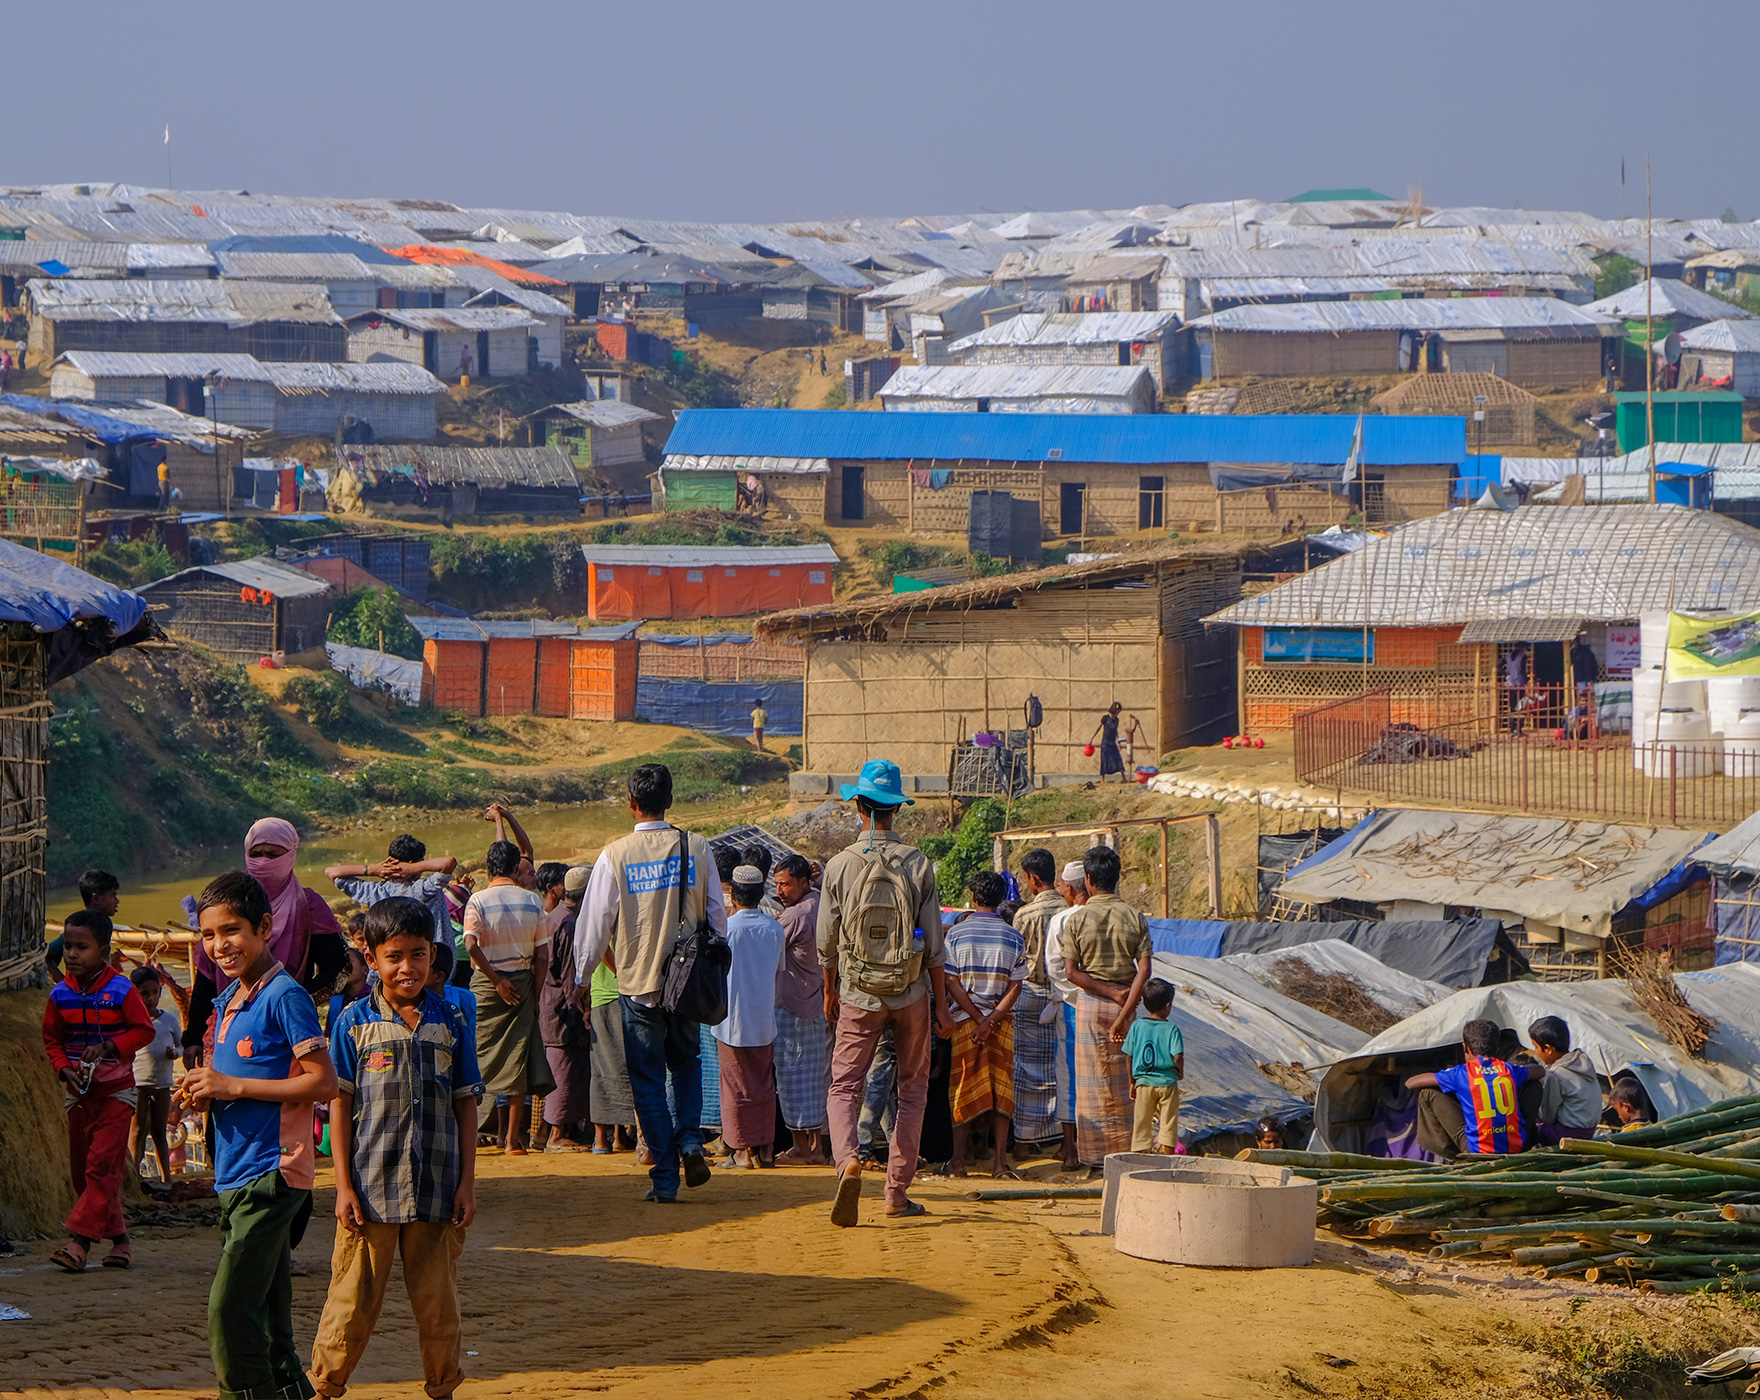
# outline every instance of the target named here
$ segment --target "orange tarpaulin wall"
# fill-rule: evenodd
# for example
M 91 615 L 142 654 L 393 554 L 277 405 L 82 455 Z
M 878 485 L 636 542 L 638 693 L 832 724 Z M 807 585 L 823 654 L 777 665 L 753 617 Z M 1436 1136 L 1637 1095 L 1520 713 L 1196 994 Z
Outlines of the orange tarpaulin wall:
M 553 717 L 569 717 L 571 709 L 573 639 L 566 637 L 546 637 L 538 640 L 536 714 Z
M 576 718 L 595 720 L 622 720 L 632 717 L 635 709 L 638 666 L 638 641 L 630 639 L 606 642 L 575 638 L 571 644 L 571 688 L 569 713 Z
M 533 713 L 537 674 L 537 643 L 535 639 L 494 637 L 488 643 L 486 702 L 485 714 L 492 716 L 501 716 Z
M 588 564 L 589 616 L 595 620 L 685 620 L 708 617 L 732 617 L 833 601 L 829 564 L 793 564 L 746 566 L 644 566 Z
M 423 691 L 438 708 L 459 711 L 470 716 L 481 716 L 483 712 L 483 672 L 485 649 L 480 641 L 431 639 L 425 642 L 423 660 Z

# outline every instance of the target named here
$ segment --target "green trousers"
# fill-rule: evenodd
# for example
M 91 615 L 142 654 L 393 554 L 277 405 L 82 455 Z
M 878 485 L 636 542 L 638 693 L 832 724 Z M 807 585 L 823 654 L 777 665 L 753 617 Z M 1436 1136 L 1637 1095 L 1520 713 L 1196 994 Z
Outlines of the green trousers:
M 270 1171 L 242 1186 L 220 1192 L 222 1252 L 209 1297 L 209 1340 L 221 1400 L 307 1400 L 315 1394 L 296 1350 L 293 1335 L 289 1234 L 293 1219 L 311 1193 L 288 1186 L 279 1171 Z

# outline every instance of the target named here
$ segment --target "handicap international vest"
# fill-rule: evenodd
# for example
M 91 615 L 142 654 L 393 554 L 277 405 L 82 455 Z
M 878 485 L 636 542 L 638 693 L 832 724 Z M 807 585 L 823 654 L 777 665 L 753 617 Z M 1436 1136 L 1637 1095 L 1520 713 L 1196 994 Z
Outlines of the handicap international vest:
M 620 994 L 634 997 L 657 996 L 663 988 L 668 962 L 679 932 L 679 872 L 680 832 L 675 828 L 631 832 L 604 849 L 615 877 L 619 906 L 616 940 L 616 972 Z M 707 896 L 706 873 L 714 869 L 705 837 L 692 833 L 689 838 L 684 921 L 693 929 L 706 918 Z

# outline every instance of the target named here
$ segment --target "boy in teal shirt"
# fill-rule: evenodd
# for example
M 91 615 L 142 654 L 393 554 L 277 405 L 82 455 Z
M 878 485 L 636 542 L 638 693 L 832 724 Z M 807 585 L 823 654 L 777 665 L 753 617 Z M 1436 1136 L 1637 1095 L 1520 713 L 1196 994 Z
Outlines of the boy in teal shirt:
M 1135 1153 L 1159 1152 L 1172 1155 L 1176 1147 L 1180 1095 L 1179 1084 L 1184 1075 L 1183 1038 L 1178 1025 L 1167 1019 L 1176 993 L 1173 985 L 1158 977 L 1146 983 L 1141 1002 L 1143 1014 L 1132 1023 L 1122 1048 L 1130 1067 L 1134 1108 L 1131 1150 Z

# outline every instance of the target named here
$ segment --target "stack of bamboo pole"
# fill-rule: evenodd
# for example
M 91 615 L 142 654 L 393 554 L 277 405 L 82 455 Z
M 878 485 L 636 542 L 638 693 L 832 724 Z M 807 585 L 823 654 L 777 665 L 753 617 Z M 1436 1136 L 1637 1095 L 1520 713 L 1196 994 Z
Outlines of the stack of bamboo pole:
M 1546 1278 L 1572 1275 L 1664 1293 L 1760 1287 L 1760 1094 L 1723 1101 L 1694 1112 L 1598 1139 L 1567 1139 L 1559 1147 L 1512 1155 L 1470 1155 L 1444 1165 L 1342 1153 L 1248 1150 L 1244 1159 L 1294 1168 L 1321 1184 L 1321 1223 L 1342 1233 L 1386 1237 L 1429 1237 L 1431 1258 L 1499 1258 L 1542 1269 Z

